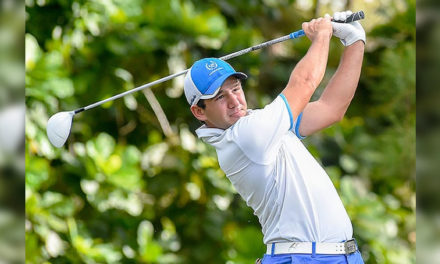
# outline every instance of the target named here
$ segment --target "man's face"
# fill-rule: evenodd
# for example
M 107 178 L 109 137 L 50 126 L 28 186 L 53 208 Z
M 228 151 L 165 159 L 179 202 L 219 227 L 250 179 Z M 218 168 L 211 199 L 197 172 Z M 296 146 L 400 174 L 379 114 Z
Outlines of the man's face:
M 191 107 L 191 110 L 198 119 L 205 122 L 208 127 L 212 127 L 224 129 L 228 128 L 241 118 L 247 114 L 247 105 L 240 81 L 235 77 L 231 76 L 224 82 L 216 96 L 210 99 L 205 99 L 205 109 L 195 106 Z

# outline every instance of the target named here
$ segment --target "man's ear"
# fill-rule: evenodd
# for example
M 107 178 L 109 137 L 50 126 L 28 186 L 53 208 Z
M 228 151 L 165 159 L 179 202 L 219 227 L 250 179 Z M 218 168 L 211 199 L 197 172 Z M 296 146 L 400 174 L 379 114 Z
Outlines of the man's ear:
M 196 118 L 201 121 L 205 121 L 207 119 L 205 113 L 205 109 L 202 108 L 196 105 L 191 106 L 191 111 Z

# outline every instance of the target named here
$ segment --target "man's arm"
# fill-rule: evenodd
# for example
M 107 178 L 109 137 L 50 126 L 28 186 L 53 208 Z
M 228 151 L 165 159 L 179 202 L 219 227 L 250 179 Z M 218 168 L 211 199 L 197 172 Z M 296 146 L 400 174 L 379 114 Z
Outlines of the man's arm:
M 323 129 L 341 120 L 343 117 L 355 93 L 359 81 L 363 57 L 364 51 L 364 41 L 358 41 L 345 48 L 340 64 L 336 72 L 317 101 L 308 103 L 303 112 L 303 114 L 299 129 L 300 136 L 306 136 Z
M 328 17 L 315 19 L 307 23 L 303 23 L 302 27 L 306 35 L 312 42 L 307 53 L 298 63 L 291 73 L 289 81 L 286 87 L 282 92 L 286 98 L 290 107 L 293 118 L 296 118 L 303 110 L 321 81 L 324 75 L 326 67 L 328 56 L 330 39 L 332 35 L 332 28 L 329 15 Z

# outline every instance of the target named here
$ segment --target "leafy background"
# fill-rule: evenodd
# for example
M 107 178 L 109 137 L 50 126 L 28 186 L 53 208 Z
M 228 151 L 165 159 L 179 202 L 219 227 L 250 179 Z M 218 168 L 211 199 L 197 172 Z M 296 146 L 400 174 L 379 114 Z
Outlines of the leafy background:
M 214 149 L 197 140 L 193 132 L 200 124 L 192 116 L 183 95 L 183 76 L 78 115 L 74 119 L 71 135 L 64 148 L 58 149 L 50 145 L 45 132 L 46 123 L 50 116 L 60 111 L 72 110 L 190 67 L 198 59 L 209 56 L 218 57 L 287 34 L 300 28 L 303 21 L 342 9 L 364 10 L 367 18 L 362 22 L 367 32 L 367 44 L 361 80 L 354 100 L 342 122 L 303 141 L 314 156 L 322 163 L 336 187 L 352 220 L 355 233 L 366 263 L 415 263 L 415 83 L 415 1 L 321 1 L 257 0 L 183 1 L 98 0 L 82 1 L 52 0 L 26 0 L 25 68 L 26 92 L 26 196 L 26 263 L 252 263 L 265 252 L 258 220 L 237 194 L 218 166 Z M 249 77 L 244 86 L 249 106 L 259 109 L 273 99 L 283 88 L 293 67 L 305 53 L 310 43 L 305 37 L 239 57 L 228 61 L 238 70 L 248 73 Z M 318 96 L 336 69 L 343 47 L 335 38 L 332 42 L 327 72 L 314 98 Z

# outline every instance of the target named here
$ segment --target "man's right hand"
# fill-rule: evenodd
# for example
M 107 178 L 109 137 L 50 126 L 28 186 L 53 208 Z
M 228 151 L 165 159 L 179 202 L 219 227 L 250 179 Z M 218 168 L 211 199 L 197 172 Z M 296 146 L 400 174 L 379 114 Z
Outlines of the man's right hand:
M 307 37 L 313 42 L 317 37 L 318 36 L 324 36 L 329 38 L 327 39 L 330 39 L 333 31 L 331 23 L 331 19 L 329 15 L 326 15 L 323 19 L 322 17 L 315 19 L 313 19 L 309 22 L 305 22 L 302 24 L 302 28 L 304 31 Z

